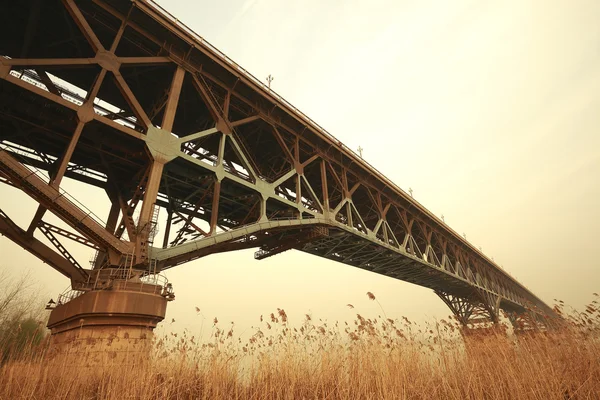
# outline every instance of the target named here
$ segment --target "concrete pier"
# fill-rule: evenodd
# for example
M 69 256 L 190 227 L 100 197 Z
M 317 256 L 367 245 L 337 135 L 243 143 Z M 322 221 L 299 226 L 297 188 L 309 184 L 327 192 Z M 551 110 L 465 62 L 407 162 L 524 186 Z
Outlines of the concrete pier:
M 153 331 L 159 322 L 163 320 L 166 312 L 166 305 L 169 298 L 163 286 L 138 282 L 117 280 L 107 289 L 86 291 L 55 307 L 50 314 L 47 326 L 51 330 L 50 351 L 52 356 L 70 359 L 77 365 L 91 366 L 102 364 L 125 364 L 139 360 L 140 356 L 147 358 L 152 345 Z

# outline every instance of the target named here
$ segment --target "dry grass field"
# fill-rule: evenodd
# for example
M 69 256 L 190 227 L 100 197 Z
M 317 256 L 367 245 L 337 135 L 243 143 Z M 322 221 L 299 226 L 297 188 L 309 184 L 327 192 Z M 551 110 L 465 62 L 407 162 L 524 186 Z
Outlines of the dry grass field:
M 202 342 L 187 333 L 157 338 L 151 359 L 138 360 L 122 366 L 78 366 L 45 355 L 43 342 L 18 357 L 9 357 L 0 370 L 0 399 L 317 399 L 600 399 L 600 313 L 596 300 L 583 311 L 564 315 L 567 323 L 558 330 L 514 335 L 502 328 L 485 335 L 473 335 L 463 338 L 454 322 L 439 321 L 420 328 L 406 319 L 395 321 L 379 317 L 370 319 L 359 315 L 352 322 L 330 324 L 305 316 L 303 324 L 293 327 L 283 309 L 261 319 L 261 325 L 244 340 L 233 333 L 233 326 L 215 321 L 210 340 Z

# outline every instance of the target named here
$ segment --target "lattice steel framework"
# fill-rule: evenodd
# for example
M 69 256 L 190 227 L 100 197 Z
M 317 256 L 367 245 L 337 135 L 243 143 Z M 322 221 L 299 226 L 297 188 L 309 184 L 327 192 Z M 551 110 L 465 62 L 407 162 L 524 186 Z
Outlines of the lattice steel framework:
M 141 0 L 30 0 L 2 2 L 0 31 L 0 182 L 18 187 L 40 203 L 38 210 L 27 230 L 16 226 L 5 213 L 0 212 L 0 232 L 72 279 L 75 285 L 89 274 L 60 244 L 57 234 L 98 250 L 94 269 L 117 266 L 132 253 L 138 268 L 146 268 L 151 259 L 162 270 L 214 253 L 257 247 L 256 259 L 295 249 L 434 289 L 464 325 L 483 318 L 496 322 L 501 308 L 512 314 L 552 315 L 552 309 L 356 154 L 263 84 L 151 1 Z M 112 205 L 106 223 L 97 219 L 65 194 L 59 185 L 64 176 L 105 189 Z M 158 208 L 166 209 L 167 221 L 159 246 L 153 242 Z M 42 221 L 48 209 L 79 233 L 69 232 Z M 32 236 L 37 228 L 57 247 L 58 253 Z

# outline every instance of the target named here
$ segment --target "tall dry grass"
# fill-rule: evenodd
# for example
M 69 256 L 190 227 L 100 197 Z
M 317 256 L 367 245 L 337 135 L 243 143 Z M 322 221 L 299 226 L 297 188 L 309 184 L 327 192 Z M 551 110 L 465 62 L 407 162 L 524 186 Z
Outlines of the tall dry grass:
M 565 326 L 553 331 L 531 332 L 516 336 L 501 329 L 483 336 L 470 335 L 463 338 L 456 323 L 442 320 L 425 326 L 418 326 L 407 319 L 367 318 L 359 315 L 350 323 L 330 323 L 314 320 L 308 314 L 301 325 L 291 326 L 283 309 L 263 318 L 247 340 L 236 335 L 232 324 L 224 327 L 215 319 L 211 339 L 202 343 L 189 333 L 179 334 L 173 333 L 157 340 L 151 360 L 142 360 L 129 365 L 85 367 L 47 359 L 41 347 L 33 348 L 29 354 L 6 364 L 0 369 L 0 399 L 30 398 L 35 399 L 157 399 L 436 399 L 600 399 L 600 314 L 596 299 L 586 310 L 565 315 Z
M 10 275 L 0 266 L 0 366 L 11 358 L 17 357 L 22 353 L 41 343 L 46 329 L 43 322 L 44 317 L 43 304 L 40 300 L 39 289 L 32 281 L 30 272 L 26 272 L 19 277 Z

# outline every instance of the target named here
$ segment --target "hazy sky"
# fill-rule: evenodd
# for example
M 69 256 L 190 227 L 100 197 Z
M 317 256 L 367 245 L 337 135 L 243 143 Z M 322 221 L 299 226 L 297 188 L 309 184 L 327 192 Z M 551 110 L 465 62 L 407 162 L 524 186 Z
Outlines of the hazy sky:
M 592 300 L 591 292 L 600 291 L 600 42 L 600 1 L 587 1 L 346 1 L 286 0 L 208 1 L 162 0 L 161 5 L 260 79 L 273 74 L 273 88 L 351 148 L 364 147 L 364 158 L 404 189 L 413 188 L 415 198 L 461 233 L 549 304 L 556 298 L 578 307 Z M 292 250 L 262 261 L 254 261 L 252 250 L 206 257 L 166 272 L 178 296 L 168 307 L 166 329 L 198 328 L 202 318 L 193 311 L 197 305 L 208 320 L 234 321 L 243 330 L 280 306 L 294 321 L 311 311 L 315 318 L 350 320 L 357 311 L 374 317 L 380 312 L 376 303 L 367 301 L 366 291 L 374 292 L 389 317 L 407 316 L 414 319 L 448 316 L 449 310 L 430 290 Z M 1 267 L 14 271 L 30 268 L 50 297 L 68 287 L 68 280 L 4 238 L 0 238 Z M 26 228 L 35 210 L 33 202 L 13 188 L 0 187 L 0 206 Z M 104 218 L 108 210 L 105 194 L 66 179 L 64 187 Z M 82 265 L 92 256 L 87 250 L 69 246 Z

